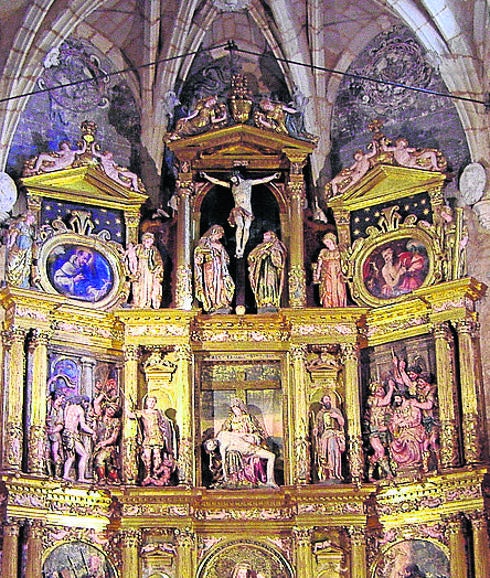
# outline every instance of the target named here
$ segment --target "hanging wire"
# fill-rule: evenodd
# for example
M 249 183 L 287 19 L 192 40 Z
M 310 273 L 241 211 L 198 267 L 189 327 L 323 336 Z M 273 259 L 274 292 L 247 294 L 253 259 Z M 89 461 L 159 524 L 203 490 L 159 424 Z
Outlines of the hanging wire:
M 158 60 L 144 64 L 125 68 L 114 72 L 95 75 L 90 78 L 83 79 L 66 83 L 53 87 L 38 89 L 17 95 L 11 95 L 0 99 L 0 103 L 6 102 L 22 98 L 36 95 L 103 79 L 121 74 L 131 72 L 188 57 L 222 48 L 230 52 L 232 62 L 235 53 L 239 53 L 261 57 L 261 53 L 256 52 L 239 48 L 233 39 L 224 43 Z M 283 62 L 289 65 L 299 66 L 311 69 L 347 77 L 395 87 L 416 92 L 477 104 L 483 105 L 486 111 L 490 111 L 490 92 L 485 101 L 479 99 L 451 94 L 421 87 L 417 87 L 396 82 L 372 77 L 360 74 L 343 71 L 279 57 L 275 57 L 277 61 Z

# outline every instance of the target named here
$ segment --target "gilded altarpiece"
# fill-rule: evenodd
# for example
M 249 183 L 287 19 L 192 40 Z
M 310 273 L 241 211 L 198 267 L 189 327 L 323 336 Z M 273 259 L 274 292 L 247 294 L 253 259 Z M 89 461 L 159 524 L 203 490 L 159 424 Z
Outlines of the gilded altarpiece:
M 486 467 L 482 433 L 484 408 L 479 368 L 477 303 L 486 287 L 466 275 L 464 256 L 466 233 L 460 210 L 444 203 L 444 170 L 399 166 L 386 150 L 375 156 L 362 178 L 353 182 L 349 172 L 326 201 L 336 224 L 320 224 L 316 247 L 305 248 L 307 186 L 303 171 L 315 143 L 241 123 L 188 135 L 175 133 L 169 144 L 178 170 L 171 306 L 162 308 L 158 284 L 166 273 L 151 236 L 139 235 L 138 211 L 146 196 L 123 179 L 117 182 L 100 170 L 95 158 L 78 158 L 76 166 L 24 177 L 30 217 L 23 223 L 37 243 L 26 286 L 7 285 L 0 294 L 3 311 L 1 452 L 3 537 L 2 577 L 97 578 L 388 578 L 416 576 L 466 578 L 488 577 L 488 538 L 484 499 Z M 234 237 L 222 211 L 219 223 L 202 214 L 210 199 L 232 205 L 226 185 L 237 168 L 266 189 L 264 207 L 274 203 L 274 230 L 251 229 L 249 241 L 228 241 L 235 250 L 228 273 L 236 293 L 208 310 L 195 289 L 195 268 L 215 248 L 224 256 L 226 236 Z M 263 241 L 276 247 L 282 275 L 277 290 L 268 300 L 243 278 L 262 234 L 273 232 Z M 337 271 L 337 301 L 329 302 L 325 292 L 333 283 L 319 277 L 320 300 L 308 302 L 312 267 L 303 256 L 317 252 L 316 271 Z M 273 223 L 259 214 L 253 227 Z M 139 283 L 143 257 L 148 283 Z

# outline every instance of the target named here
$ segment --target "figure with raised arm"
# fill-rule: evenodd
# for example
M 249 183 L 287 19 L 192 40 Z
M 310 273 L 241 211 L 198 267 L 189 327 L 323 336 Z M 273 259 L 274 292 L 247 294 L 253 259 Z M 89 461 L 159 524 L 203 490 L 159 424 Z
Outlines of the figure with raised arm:
M 441 171 L 445 169 L 446 165 L 446 161 L 442 156 L 438 159 L 438 151 L 426 148 L 420 149 L 408 146 L 408 140 L 402 137 L 395 140 L 395 145 L 389 145 L 386 138 L 381 139 L 381 149 L 385 152 L 392 152 L 394 159 L 398 165 L 410 168 L 418 168 L 433 171 Z
M 260 310 L 275 310 L 279 308 L 282 293 L 284 285 L 287 250 L 285 245 L 281 242 L 273 231 L 266 231 L 263 236 L 263 242 L 256 246 L 250 253 L 248 257 L 249 273 L 250 284 L 255 297 L 257 308 Z
M 228 218 L 228 222 L 231 226 L 236 227 L 236 251 L 235 256 L 242 259 L 249 237 L 251 224 L 254 218 L 251 201 L 252 193 L 252 187 L 256 185 L 268 183 L 276 179 L 280 178 L 280 173 L 277 172 L 266 177 L 255 179 L 246 179 L 240 171 L 234 171 L 229 182 L 221 180 L 211 176 L 204 172 L 201 174 L 204 178 L 213 184 L 231 189 L 235 205 Z
M 223 226 L 213 224 L 201 238 L 194 252 L 194 268 L 195 298 L 202 303 L 203 310 L 211 314 L 218 311 L 228 312 L 230 308 L 235 289 L 235 284 L 228 270 L 229 256 L 220 240 L 224 234 Z
M 191 113 L 186 117 L 180 118 L 177 122 L 174 130 L 167 137 L 167 141 L 177 140 L 183 137 L 201 133 L 213 128 L 218 128 L 224 126 L 227 121 L 227 111 L 226 107 L 223 103 L 219 104 L 216 94 L 199 99 Z
M 354 185 L 368 172 L 371 167 L 370 159 L 377 154 L 377 148 L 375 144 L 373 144 L 373 149 L 367 153 L 360 149 L 355 151 L 353 156 L 354 162 L 351 166 L 343 169 L 325 186 L 325 193 L 327 198 L 338 195 Z
M 32 170 L 33 175 L 42 172 L 47 173 L 71 167 L 78 156 L 84 153 L 86 149 L 86 141 L 82 139 L 80 149 L 71 149 L 70 143 L 67 141 L 63 141 L 60 143 L 58 151 L 42 153 L 38 155 Z
M 93 465 L 96 478 L 99 483 L 103 484 L 107 483 L 116 484 L 120 482 L 119 473 L 119 450 L 118 445 L 121 428 L 121 420 L 118 416 L 120 407 L 116 404 L 106 399 L 105 392 L 101 392 L 93 401 L 94 413 L 96 417 L 95 428 L 96 434 L 94 451 L 93 452 Z

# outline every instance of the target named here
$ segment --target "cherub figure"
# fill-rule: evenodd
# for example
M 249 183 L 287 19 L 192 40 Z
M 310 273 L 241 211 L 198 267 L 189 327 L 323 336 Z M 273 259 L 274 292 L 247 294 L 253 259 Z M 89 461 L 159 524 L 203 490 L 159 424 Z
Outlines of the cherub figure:
M 67 168 L 73 165 L 77 156 L 84 153 L 86 149 L 86 141 L 82 139 L 80 148 L 72 150 L 69 142 L 65 140 L 60 143 L 58 151 L 40 153 L 37 157 L 33 166 L 32 169 L 26 168 L 24 171 L 24 175 L 29 175 L 34 174 L 51 172 Z
M 119 165 L 113 160 L 113 153 L 109 151 L 99 152 L 93 143 L 92 148 L 92 152 L 95 157 L 99 159 L 101 165 L 106 175 L 118 183 L 137 192 L 142 192 L 141 189 L 138 176 L 127 168 Z
M 360 149 L 355 151 L 353 156 L 354 162 L 350 167 L 342 169 L 325 187 L 325 193 L 327 198 L 338 195 L 354 185 L 368 172 L 371 167 L 370 159 L 377 154 L 377 148 L 375 143 L 373 143 L 373 148 L 370 152 L 366 153 Z
M 394 159 L 398 165 L 410 168 L 419 168 L 434 171 L 440 171 L 444 170 L 446 164 L 443 158 L 438 157 L 438 151 L 427 148 L 419 149 L 408 146 L 408 140 L 402 137 L 395 140 L 394 146 L 388 144 L 389 141 L 384 137 L 380 142 L 382 151 L 387 152 L 392 152 Z

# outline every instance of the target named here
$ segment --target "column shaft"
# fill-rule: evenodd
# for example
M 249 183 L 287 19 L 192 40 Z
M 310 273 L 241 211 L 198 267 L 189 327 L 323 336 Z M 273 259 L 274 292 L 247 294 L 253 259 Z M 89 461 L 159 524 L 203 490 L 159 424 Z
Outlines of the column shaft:
M 348 439 L 349 459 L 352 481 L 357 482 L 362 481 L 363 471 L 362 433 L 361 428 L 361 408 L 359 374 L 359 366 L 358 349 L 356 344 L 343 344 L 341 347 L 344 370 L 345 396 L 345 409 L 348 433 Z
M 465 541 L 460 517 L 457 515 L 447 520 L 447 529 L 449 533 L 450 565 L 450 574 L 451 578 L 466 578 L 468 577 Z
M 27 539 L 27 545 L 26 568 L 25 578 L 39 578 L 42 574 L 42 557 L 43 547 L 42 543 L 43 529 L 42 523 L 38 521 L 34 521 L 28 530 Z
M 18 571 L 19 561 L 18 557 L 19 549 L 19 527 L 18 523 L 6 523 L 3 528 L 3 540 L 1 566 L 1 572 L 0 574 L 2 578 L 18 578 Z
M 187 310 L 191 310 L 193 300 L 192 283 L 191 249 L 192 237 L 191 214 L 192 178 L 190 173 L 180 173 L 180 187 L 178 191 L 179 198 L 179 202 L 177 226 L 177 243 L 176 276 L 175 301 L 177 309 Z
M 134 530 L 126 530 L 122 532 L 122 569 L 120 575 L 126 578 L 139 578 L 140 574 L 139 559 L 139 542 L 140 536 L 138 531 Z
M 448 323 L 442 323 L 435 326 L 433 331 L 435 343 L 437 378 L 437 390 L 439 405 L 439 420 L 441 424 L 441 433 L 440 437 L 441 449 L 441 467 L 446 468 L 456 467 L 459 463 L 459 440 L 456 416 L 457 412 L 457 396 L 454 371 L 454 342 Z
M 128 418 L 128 412 L 134 411 L 137 400 L 138 366 L 138 347 L 131 345 L 126 348 L 125 355 L 124 380 L 123 413 L 122 450 L 123 461 L 122 472 L 123 481 L 130 484 L 136 483 L 138 473 L 137 450 L 136 446 L 137 430 L 137 425 L 136 420 Z
M 307 484 L 310 480 L 310 474 L 308 418 L 308 402 L 305 371 L 306 351 L 305 346 L 295 346 L 292 352 L 292 372 L 291 387 L 294 391 L 294 396 L 291 396 L 295 403 L 294 408 L 290 408 L 294 417 L 294 434 L 293 471 L 294 471 L 292 483 L 301 484 Z
M 177 410 L 180 417 L 181 426 L 179 452 L 179 483 L 186 485 L 191 485 L 195 482 L 194 470 L 195 472 L 193 434 L 193 400 L 192 373 L 191 369 L 192 357 L 190 346 L 186 345 L 182 345 L 177 348 L 178 359 L 177 378 L 177 382 L 180 386 L 181 395 L 178 398 L 178 405 Z

